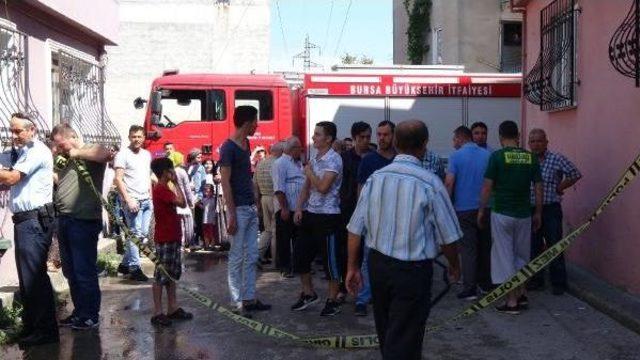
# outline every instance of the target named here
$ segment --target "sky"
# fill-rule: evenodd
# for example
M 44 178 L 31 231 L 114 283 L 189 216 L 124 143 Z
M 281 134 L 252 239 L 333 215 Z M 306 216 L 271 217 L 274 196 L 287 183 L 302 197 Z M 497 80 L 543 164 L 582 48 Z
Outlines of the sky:
M 340 63 L 340 57 L 347 52 L 358 57 L 365 55 L 373 59 L 375 65 L 392 65 L 393 44 L 392 0 L 271 0 L 270 41 L 270 71 L 302 70 L 302 60 L 297 59 L 292 67 L 292 58 L 303 51 L 305 35 L 309 34 L 309 40 L 320 48 L 311 50 L 311 60 L 324 66 L 324 70 L 328 71 L 332 65 Z

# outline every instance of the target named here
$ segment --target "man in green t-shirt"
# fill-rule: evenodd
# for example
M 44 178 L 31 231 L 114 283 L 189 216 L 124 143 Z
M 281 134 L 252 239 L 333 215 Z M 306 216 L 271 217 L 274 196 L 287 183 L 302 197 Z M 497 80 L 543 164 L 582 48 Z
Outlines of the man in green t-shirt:
M 484 212 L 490 196 L 493 196 L 491 219 L 491 230 L 493 242 L 491 253 L 491 274 L 493 283 L 498 285 L 507 281 L 530 260 L 531 229 L 538 230 L 541 223 L 542 199 L 542 180 L 537 158 L 531 153 L 518 146 L 519 133 L 517 125 L 514 121 L 503 121 L 499 128 L 499 135 L 502 148 L 492 153 L 485 174 L 478 214 L 478 226 L 483 227 Z M 495 308 L 499 311 L 510 314 L 517 314 L 528 306 L 528 300 L 522 286 L 508 293 L 506 303 Z M 535 199 L 535 212 L 531 215 L 530 195 L 531 183 L 534 183 Z
M 53 127 L 51 134 L 55 154 L 70 159 L 64 168 L 56 167 L 57 189 L 54 194 L 54 201 L 59 213 L 58 220 L 58 240 L 63 272 L 68 281 L 74 309 L 68 317 L 60 320 L 60 326 L 68 326 L 76 330 L 87 330 L 97 328 L 99 324 L 100 292 L 96 264 L 99 233 L 102 229 L 102 205 L 100 200 L 86 181 L 81 176 L 75 160 L 80 160 L 86 168 L 95 186 L 101 191 L 106 164 L 113 157 L 108 149 L 100 145 L 84 144 L 75 130 L 69 124 L 63 123 Z

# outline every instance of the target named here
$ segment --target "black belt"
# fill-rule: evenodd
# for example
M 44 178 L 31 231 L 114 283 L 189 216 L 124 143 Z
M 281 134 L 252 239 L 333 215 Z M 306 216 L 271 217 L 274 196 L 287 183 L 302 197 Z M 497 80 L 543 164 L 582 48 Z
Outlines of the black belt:
M 15 213 L 12 217 L 14 224 L 18 224 L 23 222 L 27 220 L 36 219 L 41 219 L 47 217 L 51 218 L 55 218 L 56 214 L 55 207 L 53 203 L 49 203 L 33 210 L 24 211 Z

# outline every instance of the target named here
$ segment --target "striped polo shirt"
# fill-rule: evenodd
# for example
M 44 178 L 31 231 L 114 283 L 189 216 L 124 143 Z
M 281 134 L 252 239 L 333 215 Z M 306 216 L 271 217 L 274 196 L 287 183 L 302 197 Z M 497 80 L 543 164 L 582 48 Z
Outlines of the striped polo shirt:
M 444 186 L 439 178 L 430 171 L 423 168 L 421 161 L 411 155 L 399 154 L 391 164 L 373 173 L 364 185 L 355 211 L 347 227 L 350 232 L 356 234 L 366 234 L 365 239 L 367 246 L 385 255 L 404 261 L 415 261 L 435 258 L 438 253 L 438 245 L 450 244 L 460 239 L 462 235 L 455 211 Z

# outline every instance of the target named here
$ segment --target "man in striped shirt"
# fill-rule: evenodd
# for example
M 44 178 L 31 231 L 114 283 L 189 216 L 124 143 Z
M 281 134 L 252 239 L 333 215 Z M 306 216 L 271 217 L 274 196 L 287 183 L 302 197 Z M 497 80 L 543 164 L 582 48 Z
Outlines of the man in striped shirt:
M 529 147 L 540 163 L 543 190 L 542 224 L 540 230 L 533 233 L 531 244 L 531 259 L 541 254 L 545 243 L 549 248 L 562 239 L 562 211 L 561 202 L 564 191 L 574 185 L 582 176 L 573 163 L 561 154 L 548 151 L 548 141 L 545 131 L 541 129 L 532 129 L 529 134 Z M 549 270 L 553 295 L 561 295 L 565 292 L 567 285 L 567 279 L 565 263 L 563 253 L 551 263 Z M 544 278 L 545 270 L 541 270 L 530 282 L 528 289 L 540 289 L 544 287 Z M 535 200 L 532 193 L 531 200 L 532 205 Z
M 269 152 L 269 156 L 258 163 L 254 177 L 254 193 L 256 197 L 256 203 L 258 206 L 258 216 L 262 218 L 264 229 L 260 234 L 258 248 L 260 266 L 269 263 L 267 253 L 270 248 L 271 252 L 275 256 L 275 222 L 274 199 L 274 187 L 272 175 L 273 164 L 282 154 L 282 147 L 280 142 L 270 145 Z
M 441 181 L 436 175 L 422 167 L 421 160 L 424 156 L 428 139 L 428 130 L 425 124 L 417 119 L 400 123 L 396 128 L 394 144 L 399 153 L 391 164 L 375 172 L 364 185 L 355 211 L 348 225 L 349 239 L 347 286 L 352 295 L 357 293 L 362 283 L 359 262 L 360 246 L 360 234 L 366 233 L 365 240 L 369 249 L 369 271 L 373 301 L 374 316 L 381 352 L 384 359 L 420 359 L 426 320 L 428 316 L 431 284 L 433 274 L 432 261 L 437 255 L 440 245 L 449 263 L 449 274 L 457 281 L 460 271 L 455 243 L 462 235 L 453 206 Z

